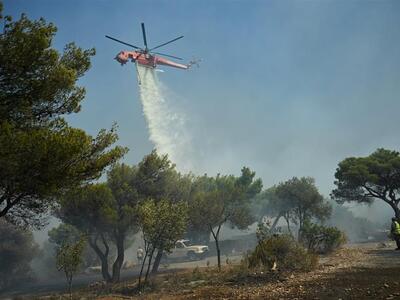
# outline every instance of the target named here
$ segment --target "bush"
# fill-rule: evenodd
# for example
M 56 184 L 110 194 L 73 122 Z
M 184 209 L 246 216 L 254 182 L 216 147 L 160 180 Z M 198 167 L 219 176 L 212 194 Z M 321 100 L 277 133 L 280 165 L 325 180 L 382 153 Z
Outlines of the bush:
M 317 253 L 329 253 L 341 247 L 347 240 L 345 234 L 336 227 L 330 227 L 316 224 L 306 221 L 301 231 L 301 243 L 311 251 Z
M 282 271 L 290 271 L 295 270 L 308 271 L 314 269 L 318 262 L 318 259 L 316 255 L 309 253 L 289 235 L 274 235 L 262 240 L 260 240 L 254 251 L 249 255 L 248 259 L 249 267 L 254 268 L 261 267 L 270 269 L 273 268 L 275 263 L 276 263 L 278 269 Z

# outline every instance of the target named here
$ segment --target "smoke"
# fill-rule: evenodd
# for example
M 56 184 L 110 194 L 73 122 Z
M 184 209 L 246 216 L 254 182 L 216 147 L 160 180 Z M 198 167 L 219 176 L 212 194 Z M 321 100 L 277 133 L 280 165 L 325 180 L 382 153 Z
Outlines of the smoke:
M 160 154 L 168 154 L 171 161 L 177 164 L 177 168 L 182 171 L 190 171 L 191 167 L 189 156 L 191 145 L 190 137 L 186 129 L 186 121 L 185 114 L 177 108 L 170 96 L 170 91 L 160 82 L 154 69 L 145 67 L 138 65 L 138 74 L 140 98 L 142 103 L 143 109 L 150 135 L 150 140 L 154 143 L 155 147 Z

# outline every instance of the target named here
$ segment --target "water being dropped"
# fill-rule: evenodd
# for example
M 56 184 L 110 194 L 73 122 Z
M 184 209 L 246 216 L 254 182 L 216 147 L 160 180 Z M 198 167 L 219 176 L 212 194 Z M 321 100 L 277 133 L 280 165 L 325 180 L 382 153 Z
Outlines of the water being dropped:
M 190 150 L 190 138 L 185 126 L 185 116 L 183 112 L 179 111 L 172 105 L 172 101 L 167 96 L 167 90 L 158 79 L 157 74 L 154 69 L 145 67 L 138 65 L 138 78 L 140 82 L 139 89 L 140 97 L 143 107 L 143 111 L 147 124 L 149 130 L 150 140 L 154 143 L 155 147 L 160 154 L 167 154 L 172 162 L 176 163 L 177 167 L 180 171 L 190 171 L 190 161 L 187 156 Z

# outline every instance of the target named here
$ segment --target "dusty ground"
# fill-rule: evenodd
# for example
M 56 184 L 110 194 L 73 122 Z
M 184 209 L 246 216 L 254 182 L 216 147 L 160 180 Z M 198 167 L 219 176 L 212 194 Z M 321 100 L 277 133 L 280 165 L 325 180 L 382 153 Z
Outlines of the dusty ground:
M 256 276 L 245 283 L 221 279 L 217 279 L 214 272 L 207 268 L 202 268 L 195 270 L 180 271 L 176 273 L 160 275 L 158 279 L 159 285 L 156 292 L 148 292 L 139 296 L 134 296 L 132 291 L 133 283 L 128 281 L 109 291 L 103 291 L 103 296 L 97 296 L 90 289 L 84 290 L 74 295 L 76 299 L 164 299 L 170 300 L 175 299 L 337 299 L 400 299 L 400 251 L 395 251 L 393 242 L 385 244 L 366 244 L 347 247 L 328 257 L 323 257 L 318 268 L 310 273 L 301 273 L 277 274 L 270 276 Z M 44 297 L 40 299 L 60 299 L 59 295 L 55 297 Z
M 296 274 L 288 274 L 271 282 L 255 281 L 244 285 L 236 283 L 226 283 L 222 285 L 209 284 L 195 288 L 185 288 L 169 294 L 159 293 L 152 293 L 145 295 L 144 299 L 400 299 L 400 251 L 394 251 L 393 242 L 385 245 L 379 244 L 357 245 L 357 247 L 348 247 L 327 258 L 323 258 L 318 269 L 310 273 Z

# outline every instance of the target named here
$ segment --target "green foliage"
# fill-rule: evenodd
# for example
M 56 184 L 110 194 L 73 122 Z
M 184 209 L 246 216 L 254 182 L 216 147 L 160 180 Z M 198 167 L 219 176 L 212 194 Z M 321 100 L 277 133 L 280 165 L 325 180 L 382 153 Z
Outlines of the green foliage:
M 72 244 L 78 242 L 82 236 L 82 232 L 77 229 L 76 227 L 69 224 L 62 223 L 56 227 L 51 229 L 48 233 L 49 238 L 49 242 L 53 245 L 54 250 L 52 250 L 56 252 L 65 244 Z M 96 260 L 96 253 L 89 247 L 85 246 L 82 255 L 82 262 L 81 267 L 84 268 L 95 265 L 98 265 L 98 260 Z
M 270 237 L 260 241 L 253 252 L 248 257 L 249 268 L 256 268 L 261 267 L 270 270 L 276 262 L 277 268 L 281 271 L 288 271 L 297 270 L 308 271 L 313 269 L 317 264 L 317 257 L 314 255 L 309 253 L 289 235 L 273 235 Z
M 25 226 L 41 227 L 45 221 L 44 216 L 55 202 L 53 201 L 67 190 L 99 178 L 106 167 L 116 162 L 127 150 L 121 147 L 109 148 L 117 139 L 114 126 L 110 131 L 101 130 L 95 138 L 88 135 L 82 130 L 69 127 L 63 119 L 64 115 L 78 112 L 85 93 L 85 89 L 76 85 L 78 80 L 90 67 L 90 59 L 94 54 L 94 49 L 84 50 L 71 43 L 66 46 L 61 54 L 57 50 L 52 48 L 52 41 L 57 30 L 55 26 L 42 19 L 35 21 L 29 20 L 24 13 L 18 21 L 12 21 L 10 17 L 5 17 L 4 34 L 0 35 L 0 190 L 0 216 L 15 224 Z
M 48 232 L 49 240 L 49 242 L 55 244 L 57 248 L 60 248 L 64 243 L 70 244 L 74 243 L 80 240 L 81 236 L 81 234 L 79 230 L 75 227 L 71 225 L 62 223 L 57 227 L 53 228 Z
M 146 155 L 138 165 L 138 169 L 137 180 L 135 186 L 142 200 L 149 198 L 158 201 L 167 198 L 174 202 L 183 201 L 181 200 L 186 199 L 190 191 L 191 183 L 191 176 L 183 176 L 175 170 L 175 165 L 171 163 L 167 155 L 159 155 L 155 149 L 150 154 Z
M 347 158 L 340 162 L 335 174 L 336 181 L 335 182 L 336 188 L 332 191 L 331 196 L 339 203 L 349 202 L 354 201 L 360 203 L 371 203 L 374 199 L 378 199 L 382 200 L 391 206 L 395 213 L 396 217 L 400 218 L 400 210 L 399 205 L 400 199 L 399 195 L 400 191 L 400 152 L 380 148 L 370 155 L 366 157 L 353 157 Z
M 65 222 L 74 226 L 89 236 L 96 233 L 98 231 L 109 230 L 112 223 L 116 218 L 115 212 L 113 209 L 115 199 L 114 199 L 111 191 L 106 184 L 91 184 L 84 187 L 69 191 L 60 201 L 60 207 L 58 213 L 59 217 Z
M 72 243 L 64 243 L 58 250 L 56 256 L 56 262 L 58 271 L 63 271 L 66 277 L 68 289 L 71 296 L 71 288 L 73 276 L 77 273 L 82 262 L 82 253 L 84 249 L 85 245 L 85 238 L 82 236 L 78 242 Z
M 157 202 L 150 200 L 144 202 L 140 205 L 139 212 L 139 223 L 142 230 L 144 241 L 150 245 L 151 249 L 161 249 L 167 251 L 174 247 L 176 241 L 184 235 L 187 223 L 187 204 L 183 202 L 173 203 L 168 200 L 164 199 Z
M 60 218 L 65 222 L 75 226 L 81 231 L 87 233 L 89 240 L 89 244 L 94 250 L 102 261 L 103 276 L 106 281 L 118 281 L 120 272 L 124 259 L 124 253 L 128 236 L 137 232 L 139 223 L 139 207 L 142 203 L 146 203 L 150 197 L 154 197 L 154 201 L 158 202 L 167 199 L 172 202 L 180 202 L 185 192 L 177 190 L 187 185 L 187 180 L 182 184 L 181 175 L 177 173 L 167 156 L 160 156 L 154 151 L 145 157 L 137 166 L 129 166 L 125 164 L 115 164 L 107 174 L 107 182 L 103 184 L 90 185 L 75 190 L 67 194 L 61 202 L 59 213 Z M 117 255 L 113 265 L 113 273 L 112 278 L 108 273 L 107 257 L 110 253 L 109 241 L 116 246 Z M 157 249 L 162 250 L 169 245 L 157 245 Z
M 192 224 L 201 227 L 206 226 L 208 229 L 216 227 L 228 221 L 232 227 L 236 227 L 240 229 L 244 229 L 254 221 L 250 208 L 251 200 L 262 189 L 262 183 L 260 179 L 254 180 L 255 172 L 251 172 L 249 168 L 243 167 L 241 177 L 236 177 L 232 175 L 218 175 L 214 178 L 205 176 L 197 178 L 194 183 L 194 191 L 192 194 L 192 199 L 190 205 L 190 220 Z
M 20 281 L 30 280 L 33 275 L 30 266 L 30 262 L 38 253 L 38 247 L 34 242 L 32 232 L 18 228 L 11 224 L 5 221 L 0 219 L 0 289 L 4 289 L 20 283 Z
M 344 233 L 335 227 L 330 227 L 317 224 L 306 221 L 302 229 L 301 234 L 301 241 L 305 247 L 309 250 L 315 253 L 329 253 L 337 249 L 343 245 L 346 241 L 346 237 Z
M 61 115 L 79 111 L 81 102 L 85 95 L 85 89 L 76 85 L 77 80 L 90 68 L 90 57 L 96 53 L 94 49 L 83 50 L 72 43 L 66 45 L 62 54 L 55 49 L 51 48 L 53 39 L 57 31 L 53 23 L 47 23 L 43 18 L 33 21 L 28 19 L 26 15 L 22 14 L 20 20 L 6 22 L 4 32 L 0 37 L 0 97 L 1 101 L 0 110 L 0 119 L 22 126 L 30 126 L 51 121 Z
M 218 174 L 215 178 L 204 176 L 197 178 L 194 183 L 194 187 L 189 204 L 189 219 L 191 223 L 192 230 L 198 226 L 198 231 L 208 229 L 208 234 L 211 232 L 216 243 L 219 269 L 220 267 L 220 252 L 218 243 L 220 230 L 223 224 L 228 222 L 233 228 L 244 229 L 254 222 L 254 217 L 251 210 L 251 200 L 262 190 L 262 183 L 261 179 L 255 179 L 255 172 L 252 172 L 248 167 L 243 167 L 241 171 L 241 176 L 237 177 L 233 175 L 222 175 Z
M 97 255 L 102 263 L 102 273 L 104 280 L 108 281 L 112 280 L 109 270 L 108 262 L 110 253 L 110 242 L 117 243 L 116 237 L 120 238 L 120 230 L 126 233 L 132 221 L 129 217 L 130 208 L 125 205 L 118 203 L 107 184 L 104 183 L 100 184 L 93 184 L 70 191 L 60 202 L 60 208 L 58 212 L 59 217 L 66 223 L 74 226 L 87 236 L 89 245 Z M 124 216 L 120 220 L 119 216 Z M 115 271 L 119 272 L 120 268 Z
M 330 204 L 324 200 L 323 196 L 319 192 L 316 186 L 313 178 L 307 177 L 298 178 L 294 176 L 293 178 L 285 182 L 279 184 L 274 191 L 276 194 L 271 205 L 275 207 L 276 210 L 282 210 L 281 213 L 287 220 L 299 225 L 299 232 L 306 221 L 315 218 L 322 221 L 327 219 L 330 216 L 332 208 Z
M 182 237 L 187 226 L 188 208 L 186 202 L 180 202 L 174 203 L 167 199 L 163 199 L 156 201 L 149 199 L 141 204 L 139 207 L 139 226 L 140 226 L 145 244 L 145 255 L 139 277 L 139 290 L 141 287 L 141 277 L 146 260 L 148 257 L 148 264 L 144 284 L 146 284 L 153 256 L 156 249 L 168 252 L 173 248 L 177 240 Z
M 118 147 L 108 151 L 106 149 L 116 141 L 117 137 L 113 130 L 109 132 L 101 131 L 95 139 L 87 135 L 81 130 L 69 127 L 61 122 L 58 127 L 53 129 L 45 128 L 33 128 L 26 130 L 19 130 L 7 123 L 0 123 L 0 130 L 0 181 L 0 216 L 7 216 L 8 220 L 19 225 L 32 225 L 39 228 L 41 217 L 54 202 L 54 197 L 60 195 L 66 190 L 70 188 L 99 177 L 105 167 L 114 162 L 123 155 L 125 150 Z

